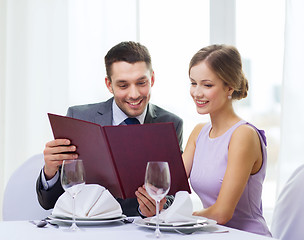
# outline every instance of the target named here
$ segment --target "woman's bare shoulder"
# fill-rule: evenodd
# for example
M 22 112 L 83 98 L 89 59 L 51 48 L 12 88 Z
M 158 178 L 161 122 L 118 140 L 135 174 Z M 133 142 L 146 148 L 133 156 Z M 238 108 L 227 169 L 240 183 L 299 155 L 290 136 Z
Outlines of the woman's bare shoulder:
M 207 123 L 200 123 L 196 125 L 192 131 L 190 135 L 190 139 L 194 141 L 196 141 L 197 138 L 202 129 Z
M 243 124 L 236 128 L 232 135 L 232 140 L 236 141 L 237 142 L 243 143 L 243 144 L 247 142 L 248 144 L 257 143 L 259 142 L 259 137 L 257 132 L 256 129 L 248 124 Z
M 194 127 L 193 132 L 198 133 L 200 133 L 202 129 L 207 123 L 200 123 L 198 124 Z

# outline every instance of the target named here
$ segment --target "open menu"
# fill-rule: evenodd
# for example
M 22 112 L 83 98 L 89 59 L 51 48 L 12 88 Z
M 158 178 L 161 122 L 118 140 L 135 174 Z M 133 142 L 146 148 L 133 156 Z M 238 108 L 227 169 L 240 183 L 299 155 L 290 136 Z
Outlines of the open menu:
M 94 183 L 102 185 L 110 191 L 112 195 L 118 198 L 135 198 L 135 192 L 139 186 L 144 184 L 145 173 L 147 162 L 152 161 L 166 161 L 169 165 L 171 177 L 171 185 L 169 194 L 173 195 L 178 191 L 182 190 L 191 192 L 183 163 L 179 146 L 175 130 L 173 123 L 161 123 L 113 126 L 101 126 L 97 124 L 73 118 L 48 113 L 49 118 L 53 133 L 55 139 L 65 138 L 71 140 L 71 143 L 77 147 L 76 152 L 83 161 L 86 173 L 86 183 Z

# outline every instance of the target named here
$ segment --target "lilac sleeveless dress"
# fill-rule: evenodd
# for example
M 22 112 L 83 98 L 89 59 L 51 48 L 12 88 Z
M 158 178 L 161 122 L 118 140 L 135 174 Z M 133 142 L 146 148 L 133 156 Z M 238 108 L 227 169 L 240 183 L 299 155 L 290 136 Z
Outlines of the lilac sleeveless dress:
M 266 139 L 263 131 L 259 130 L 252 125 L 243 120 L 241 120 L 233 126 L 226 132 L 222 136 L 212 139 L 208 136 L 211 128 L 211 124 L 206 124 L 202 129 L 197 139 L 195 152 L 192 169 L 190 175 L 190 182 L 193 189 L 200 198 L 203 204 L 204 208 L 208 208 L 216 202 L 222 183 L 227 166 L 228 154 L 228 147 L 232 134 L 237 127 L 244 124 L 248 124 L 256 130 L 260 138 L 263 152 L 263 161 L 261 169 L 255 174 L 250 176 L 243 193 L 236 207 L 235 211 L 231 220 L 225 224 L 226 226 L 246 231 L 263 235 L 272 236 L 262 215 L 262 200 L 261 202 L 262 184 L 265 177 L 267 156 L 266 151 Z

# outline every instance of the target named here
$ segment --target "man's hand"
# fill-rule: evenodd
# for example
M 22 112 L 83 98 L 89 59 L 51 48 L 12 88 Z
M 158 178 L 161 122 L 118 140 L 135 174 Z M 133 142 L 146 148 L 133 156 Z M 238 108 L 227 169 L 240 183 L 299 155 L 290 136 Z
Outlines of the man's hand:
M 139 187 L 137 191 L 135 193 L 137 197 L 137 200 L 139 204 L 139 207 L 141 214 L 147 217 L 151 217 L 155 215 L 156 213 L 156 203 L 154 199 L 150 197 L 146 190 L 144 186 L 140 187 Z M 164 205 L 166 202 L 166 198 L 163 198 L 160 203 L 160 211 L 162 210 Z
M 47 180 L 48 180 L 54 177 L 54 176 L 58 170 L 60 165 L 62 165 L 63 160 L 75 159 L 79 157 L 78 156 L 75 152 L 76 151 L 76 147 L 72 145 L 69 144 L 71 144 L 70 140 L 66 139 L 57 139 L 51 141 L 47 143 L 46 144 L 43 154 L 44 154 L 44 162 L 45 160 L 44 173 Z

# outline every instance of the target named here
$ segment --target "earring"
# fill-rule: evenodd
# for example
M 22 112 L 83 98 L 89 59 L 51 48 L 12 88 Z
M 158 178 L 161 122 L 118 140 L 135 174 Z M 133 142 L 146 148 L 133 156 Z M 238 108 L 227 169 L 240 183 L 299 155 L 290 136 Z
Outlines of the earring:
M 231 100 L 232 98 L 232 96 L 230 95 L 228 95 L 228 100 Z

